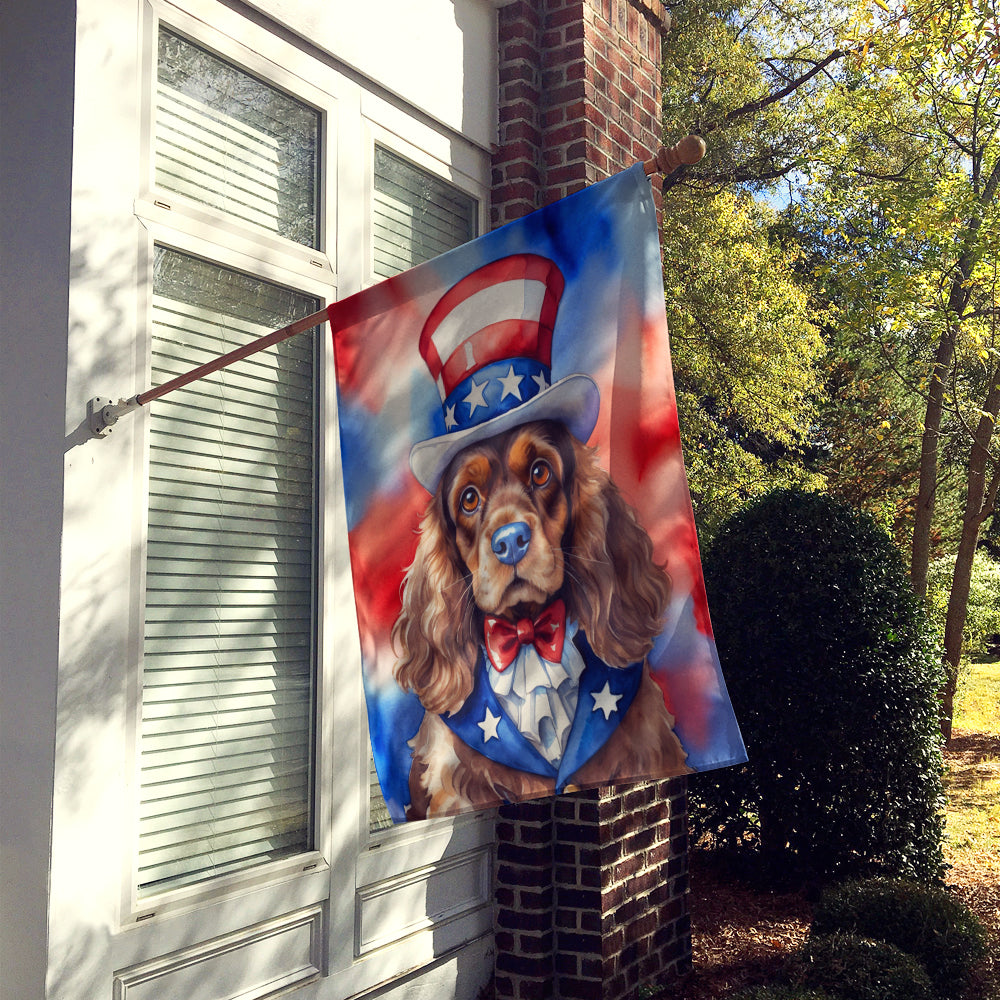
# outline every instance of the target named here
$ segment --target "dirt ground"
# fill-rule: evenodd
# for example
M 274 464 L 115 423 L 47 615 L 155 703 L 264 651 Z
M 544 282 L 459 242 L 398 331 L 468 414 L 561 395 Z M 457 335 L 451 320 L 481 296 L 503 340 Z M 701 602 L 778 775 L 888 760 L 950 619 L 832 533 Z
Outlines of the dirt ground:
M 773 981 L 788 955 L 807 939 L 813 909 L 808 892 L 767 892 L 741 883 L 721 867 L 711 852 L 694 850 L 690 854 L 693 970 L 686 978 L 663 993 L 661 1000 L 722 1000 L 741 988 Z M 959 863 L 954 861 L 945 882 L 982 920 L 991 937 L 991 953 L 971 985 L 969 1000 L 1000 1000 L 1000 856 L 966 854 Z M 946 751 L 946 761 L 953 773 L 991 756 L 1000 761 L 1000 738 L 957 733 Z

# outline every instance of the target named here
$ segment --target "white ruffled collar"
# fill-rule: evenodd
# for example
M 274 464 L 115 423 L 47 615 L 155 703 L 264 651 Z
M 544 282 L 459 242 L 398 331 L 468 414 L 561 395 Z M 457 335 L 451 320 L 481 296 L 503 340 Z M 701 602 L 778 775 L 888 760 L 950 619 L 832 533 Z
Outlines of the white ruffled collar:
M 515 660 L 502 673 L 489 666 L 489 683 L 508 716 L 521 733 L 552 765 L 557 767 L 565 751 L 565 745 L 576 711 L 579 693 L 579 679 L 585 668 L 583 659 L 572 640 L 579 628 L 578 623 L 567 621 L 562 660 L 557 663 L 542 658 L 531 644 L 522 646 Z

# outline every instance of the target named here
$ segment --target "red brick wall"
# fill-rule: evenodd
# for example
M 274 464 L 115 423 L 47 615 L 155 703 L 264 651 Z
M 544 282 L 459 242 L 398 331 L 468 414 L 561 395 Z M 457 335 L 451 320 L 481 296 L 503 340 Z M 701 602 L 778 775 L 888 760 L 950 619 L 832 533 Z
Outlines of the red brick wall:
M 631 995 L 640 984 L 666 979 L 688 969 L 690 961 L 690 927 L 687 909 L 687 852 L 686 787 L 684 781 L 659 781 L 618 788 L 603 788 L 595 793 L 555 799 L 554 858 L 556 979 L 559 997 L 622 997 Z
M 678 976 L 690 967 L 690 927 L 687 909 L 687 812 L 684 778 L 597 790 L 501 808 L 497 824 L 495 996 L 515 1000 L 619 1000 L 632 994 L 639 985 Z M 515 0 L 499 9 L 499 136 L 493 160 L 492 222 L 499 226 L 652 155 L 660 143 L 659 74 L 661 43 L 667 17 L 661 0 Z
M 498 146 L 493 158 L 493 225 L 502 224 L 653 155 L 660 141 L 659 105 L 660 99 L 659 71 L 662 30 L 667 17 L 662 0 L 515 0 L 499 10 L 499 68 L 500 102 Z
M 688 971 L 692 962 L 688 902 L 686 782 L 682 778 L 595 790 L 501 808 L 497 824 L 497 861 L 495 895 L 495 997 L 523 1000 L 621 1000 L 646 983 L 664 983 Z

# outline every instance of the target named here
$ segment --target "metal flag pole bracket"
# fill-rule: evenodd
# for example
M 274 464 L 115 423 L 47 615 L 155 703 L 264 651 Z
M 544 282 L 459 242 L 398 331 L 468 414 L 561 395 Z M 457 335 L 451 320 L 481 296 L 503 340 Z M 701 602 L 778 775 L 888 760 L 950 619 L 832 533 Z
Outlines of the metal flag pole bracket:
M 116 402 L 108 398 L 97 396 L 87 401 L 87 414 L 88 422 L 92 435 L 96 437 L 106 437 L 111 431 L 113 426 L 122 415 L 138 408 L 140 404 L 136 395 L 126 400 L 121 398 Z

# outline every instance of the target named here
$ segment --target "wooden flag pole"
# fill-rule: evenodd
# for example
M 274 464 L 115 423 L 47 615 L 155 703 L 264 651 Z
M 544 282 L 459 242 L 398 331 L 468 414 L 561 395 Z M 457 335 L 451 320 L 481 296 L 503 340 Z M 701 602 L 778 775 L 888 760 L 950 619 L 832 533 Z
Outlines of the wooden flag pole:
M 172 379 L 161 385 L 138 394 L 134 397 L 138 405 L 143 405 L 191 382 L 222 369 L 233 363 L 308 330 L 325 321 L 329 315 L 326 307 L 280 329 L 260 337 L 230 352 Z
M 693 165 L 699 162 L 704 156 L 706 152 L 706 142 L 699 136 L 689 134 L 671 147 L 661 146 L 654 157 L 645 161 L 642 165 L 647 176 L 657 173 L 668 175 L 682 165 Z
M 119 417 L 192 382 L 318 325 L 328 318 L 328 309 L 324 308 L 170 380 L 157 387 L 151 388 L 126 399 L 113 400 L 96 396 L 87 402 L 88 421 L 92 434 L 97 437 L 106 437 Z M 660 147 L 655 156 L 643 162 L 643 170 L 648 176 L 656 173 L 669 174 L 682 165 L 693 165 L 701 160 L 706 150 L 704 139 L 690 134 L 671 147 Z
M 128 399 L 119 399 L 117 403 L 101 397 L 95 397 L 88 401 L 88 419 L 91 431 L 96 436 L 105 437 L 119 417 L 192 382 L 222 369 L 234 363 L 317 326 L 328 318 L 328 309 L 324 308 L 201 365 L 158 386 L 144 391 Z

